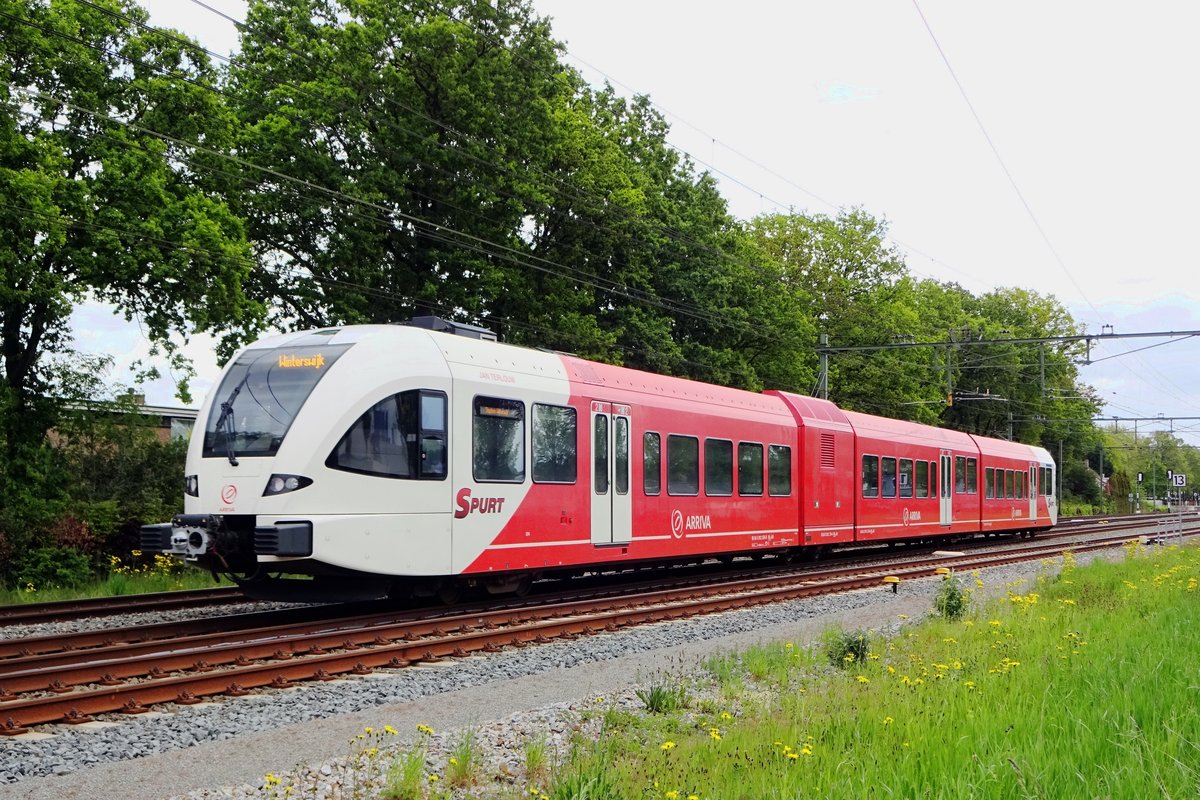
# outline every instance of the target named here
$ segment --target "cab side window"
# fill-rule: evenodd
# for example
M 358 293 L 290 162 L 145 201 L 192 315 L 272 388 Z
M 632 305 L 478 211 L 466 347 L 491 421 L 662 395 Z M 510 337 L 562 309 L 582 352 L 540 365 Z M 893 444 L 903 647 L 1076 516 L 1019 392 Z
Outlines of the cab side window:
M 361 415 L 343 436 L 325 461 L 328 468 L 382 477 L 410 479 L 445 479 L 447 472 L 447 402 L 444 394 L 427 390 L 411 390 L 381 400 Z

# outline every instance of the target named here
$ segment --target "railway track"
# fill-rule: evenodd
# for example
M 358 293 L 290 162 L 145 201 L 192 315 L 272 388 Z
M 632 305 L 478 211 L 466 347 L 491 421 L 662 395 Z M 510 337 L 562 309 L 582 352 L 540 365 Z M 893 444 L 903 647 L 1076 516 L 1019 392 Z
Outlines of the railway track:
M 125 643 L 109 640 L 87 647 L 68 640 L 55 651 L 46 643 L 0 660 L 0 733 L 15 734 L 41 723 L 89 721 L 93 715 L 112 712 L 139 713 L 158 703 L 193 703 L 208 695 L 239 695 L 260 687 L 284 688 L 296 682 L 328 680 L 343 674 L 360 674 L 530 644 L 818 595 L 881 586 L 884 575 L 909 580 L 932 575 L 945 566 L 960 572 L 1058 556 L 1065 551 L 1083 552 L 1119 546 L 1130 540 L 1127 535 L 1107 535 L 1095 541 L 1026 544 L 1016 551 L 931 556 L 926 554 L 893 563 L 743 576 L 663 589 L 624 590 L 619 596 L 577 597 L 485 610 L 371 614 L 220 631 L 195 632 L 174 638 Z M 1200 531 L 1200 519 L 1190 526 Z
M 0 626 L 23 624 L 35 624 L 118 614 L 165 611 L 202 606 L 215 607 L 248 601 L 243 593 L 235 587 L 219 587 L 209 589 L 176 591 L 15 605 L 0 606 Z
M 216 608 L 249 601 L 237 587 L 218 587 L 209 589 L 175 591 L 122 596 L 0 606 L 0 629 L 6 626 L 29 625 L 124 614 L 161 612 L 182 609 Z M 1118 515 L 1103 518 L 1089 517 L 1066 519 L 1052 532 L 1040 534 L 1040 538 L 1047 540 L 1060 535 L 1078 535 L 1079 530 L 1106 525 L 1109 531 L 1134 529 L 1145 527 L 1153 520 L 1175 520 L 1176 515 Z M 0 658 L 4 658 L 4 642 L 0 639 Z M 980 543 L 989 543 L 988 539 L 978 539 Z

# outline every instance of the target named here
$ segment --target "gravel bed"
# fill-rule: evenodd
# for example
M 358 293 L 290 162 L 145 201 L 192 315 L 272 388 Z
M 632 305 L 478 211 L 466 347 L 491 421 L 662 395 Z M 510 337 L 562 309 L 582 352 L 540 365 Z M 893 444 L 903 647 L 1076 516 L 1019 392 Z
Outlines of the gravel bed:
M 67 622 L 54 622 L 5 626 L 0 622 L 0 639 L 10 639 L 54 635 L 70 632 L 86 632 L 113 628 L 132 627 L 143 624 L 155 624 L 188 620 L 205 617 L 215 617 L 278 610 L 304 604 L 269 602 L 247 602 L 216 606 L 203 606 L 192 609 L 183 608 L 165 611 L 107 615 L 83 618 Z
M 607 703 L 632 704 L 634 686 L 660 672 L 694 669 L 705 655 L 765 640 L 811 641 L 828 624 L 889 631 L 903 612 L 915 618 L 927 612 L 938 583 L 935 579 L 905 581 L 896 595 L 882 588 L 796 601 L 518 649 L 430 666 L 377 673 L 369 677 L 263 692 L 192 707 L 173 707 L 164 715 L 114 716 L 119 725 L 87 730 L 55 725 L 53 738 L 36 741 L 9 739 L 0 748 L 0 797 L 44 798 L 268 798 L 282 794 L 262 781 L 267 771 L 295 776 L 305 787 L 301 797 L 341 798 L 354 737 L 368 726 L 394 725 L 399 734 L 385 743 L 400 746 L 412 741 L 418 723 L 429 722 L 440 734 L 426 739 L 432 762 L 444 764 L 458 726 L 477 730 L 491 771 L 518 773 L 526 735 L 536 731 L 554 745 L 580 726 L 580 709 L 595 707 L 597 693 L 606 695 Z M 1002 592 L 1012 581 L 1029 580 L 1052 567 L 1035 563 L 984 570 L 983 578 L 990 591 Z M 1119 550 L 1100 557 L 1122 557 Z

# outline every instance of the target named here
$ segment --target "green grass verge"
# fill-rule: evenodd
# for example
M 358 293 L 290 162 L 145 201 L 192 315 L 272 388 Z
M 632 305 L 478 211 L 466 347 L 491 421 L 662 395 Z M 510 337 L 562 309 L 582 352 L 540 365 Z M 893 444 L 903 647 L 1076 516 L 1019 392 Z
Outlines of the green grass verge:
M 685 711 L 639 717 L 616 713 L 597 742 L 579 742 L 544 793 L 554 800 L 583 797 L 748 800 L 807 797 L 838 798 L 1191 798 L 1200 795 L 1200 551 L 1190 547 L 1147 552 L 1134 547 L 1123 563 L 1099 562 L 1077 569 L 1069 556 L 1058 575 L 1008 589 L 1005 596 L 954 621 L 934 618 L 887 640 L 872 635 L 865 657 L 838 643 L 857 636 L 833 631 L 821 646 L 807 649 L 781 643 L 711 660 L 708 665 L 709 688 L 692 687 L 693 701 Z
M 23 586 L 0 589 L 0 605 L 15 605 L 150 593 L 190 589 L 202 589 L 233 585 L 225 579 L 215 583 L 209 572 L 188 567 L 180 560 L 159 554 L 147 558 L 139 551 L 134 551 L 127 563 L 115 556 L 110 557 L 107 574 L 104 578 L 68 586 L 38 586 L 28 583 Z

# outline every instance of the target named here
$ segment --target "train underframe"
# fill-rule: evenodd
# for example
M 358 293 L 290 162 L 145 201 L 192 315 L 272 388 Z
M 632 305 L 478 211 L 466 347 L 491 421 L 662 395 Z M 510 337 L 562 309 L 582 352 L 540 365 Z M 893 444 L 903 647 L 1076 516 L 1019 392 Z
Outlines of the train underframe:
M 350 602 L 380 599 L 436 599 L 444 603 L 455 603 L 473 593 L 521 596 L 528 592 L 534 581 L 606 571 L 604 566 L 591 565 L 550 570 L 517 571 L 491 576 L 407 576 L 381 575 L 351 570 L 304 558 L 312 553 L 310 524 L 258 527 L 254 515 L 177 515 L 171 522 L 142 527 L 141 548 L 177 557 L 198 568 L 209 570 L 215 578 L 224 577 L 236 584 L 248 597 L 258 600 L 288 602 Z M 807 545 L 780 549 L 731 552 L 711 556 L 726 565 L 738 558 L 813 561 L 825 558 L 834 550 L 832 545 Z M 952 536 L 873 542 L 876 546 L 925 545 L 953 544 L 982 534 L 971 533 Z M 692 558 L 625 562 L 608 568 L 623 571 L 681 565 L 705 560 Z M 258 560 L 260 554 L 297 557 L 286 563 L 286 572 Z M 1030 539 L 1039 529 L 982 532 L 987 537 L 1014 535 Z

